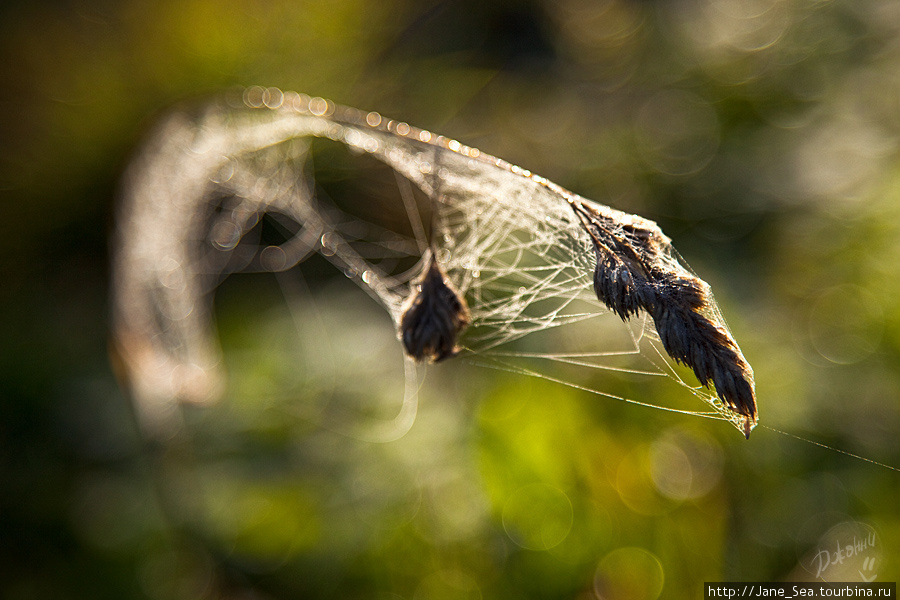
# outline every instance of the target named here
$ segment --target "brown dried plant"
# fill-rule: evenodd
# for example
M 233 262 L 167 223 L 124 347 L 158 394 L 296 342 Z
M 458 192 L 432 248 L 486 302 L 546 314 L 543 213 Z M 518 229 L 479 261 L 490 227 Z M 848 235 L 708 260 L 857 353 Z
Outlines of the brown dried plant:
M 691 368 L 702 386 L 713 386 L 720 400 L 747 437 L 757 420 L 753 373 L 717 309 L 708 285 L 682 265 L 670 241 L 654 222 L 588 201 L 531 172 L 450 139 L 390 119 L 293 92 L 254 87 L 197 111 L 178 109 L 159 123 L 124 175 L 114 254 L 113 313 L 114 341 L 147 431 L 163 433 L 177 421 L 176 402 L 209 403 L 222 394 L 222 359 L 212 336 L 208 291 L 229 271 L 218 255 L 231 256 L 243 248 L 238 243 L 260 215 L 274 210 L 303 225 L 297 236 L 268 254 L 282 257 L 270 268 L 284 271 L 316 251 L 354 279 L 389 312 L 398 327 L 405 352 L 416 361 L 438 362 L 460 353 L 460 336 L 469 324 L 517 318 L 523 307 L 521 295 L 503 318 L 502 298 L 495 298 L 488 312 L 473 282 L 477 265 L 486 263 L 498 240 L 511 239 L 510 251 L 521 253 L 517 232 L 534 235 L 543 258 L 556 251 L 563 258 L 544 280 L 529 272 L 520 283 L 533 283 L 546 294 L 563 289 L 560 311 L 572 291 L 552 277 L 566 269 L 578 269 L 571 281 L 579 281 L 591 246 L 596 258 L 593 286 L 599 300 L 625 321 L 643 311 L 652 318 L 664 350 L 676 361 Z M 436 223 L 419 276 L 413 281 L 371 262 L 354 249 L 355 232 L 342 230 L 341 218 L 320 207 L 305 171 L 281 168 L 283 160 L 301 161 L 309 146 L 290 143 L 310 136 L 329 138 L 381 160 L 421 190 L 431 200 L 434 211 L 458 215 Z M 501 344 L 556 322 L 556 308 L 520 328 L 504 325 L 498 329 Z M 464 272 L 461 290 L 473 294 L 472 311 L 446 274 Z M 213 193 L 234 199 L 235 207 L 217 212 L 209 200 Z M 228 234 L 211 255 L 204 227 Z M 516 264 L 500 265 L 506 277 L 516 277 Z M 476 226 L 483 220 L 487 234 L 480 238 Z
M 677 259 L 670 240 L 654 222 L 578 199 L 571 199 L 570 204 L 590 237 L 596 257 L 593 285 L 598 299 L 625 321 L 644 310 L 652 317 L 664 349 L 676 361 L 691 367 L 700 383 L 707 388 L 711 381 L 719 397 L 728 408 L 742 416 L 742 428 L 746 438 L 757 421 L 757 411 L 752 370 L 726 326 L 713 301 L 708 284 L 684 268 Z
M 401 339 L 407 354 L 415 360 L 437 362 L 456 355 L 459 351 L 458 340 L 460 334 L 471 322 L 467 304 L 445 275 L 431 252 L 423 272 L 417 280 L 402 313 L 400 324 Z

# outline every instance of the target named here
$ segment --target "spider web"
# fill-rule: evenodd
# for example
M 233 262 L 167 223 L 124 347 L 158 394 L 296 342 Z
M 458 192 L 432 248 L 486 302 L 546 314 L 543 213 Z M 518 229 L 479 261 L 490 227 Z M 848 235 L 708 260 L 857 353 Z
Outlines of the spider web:
M 449 139 L 378 115 L 337 106 L 328 101 L 275 89 L 251 88 L 199 109 L 177 109 L 161 122 L 135 157 L 124 177 L 115 249 L 113 292 L 113 323 L 116 350 L 145 428 L 153 435 L 172 428 L 180 403 L 211 403 L 224 393 L 222 362 L 209 311 L 210 294 L 231 272 L 276 271 L 290 301 L 288 272 L 316 253 L 340 269 L 384 309 L 396 327 L 424 264 L 432 255 L 468 303 L 472 324 L 460 339 L 459 361 L 547 380 L 612 399 L 695 416 L 726 420 L 741 429 L 741 420 L 667 357 L 651 320 L 643 315 L 625 323 L 599 303 L 590 286 L 594 262 L 590 239 L 569 204 L 572 194 L 537 175 Z M 310 138 L 322 138 L 341 143 L 362 160 L 370 156 L 395 170 L 395 207 L 406 221 L 356 214 L 340 206 L 316 181 L 316 156 L 310 152 Z M 407 431 L 415 418 L 421 367 L 408 358 L 403 361 L 405 389 L 400 413 L 368 437 L 380 440 L 395 439 Z M 655 385 L 671 385 L 672 406 L 655 405 L 606 391 L 605 378 L 656 379 Z

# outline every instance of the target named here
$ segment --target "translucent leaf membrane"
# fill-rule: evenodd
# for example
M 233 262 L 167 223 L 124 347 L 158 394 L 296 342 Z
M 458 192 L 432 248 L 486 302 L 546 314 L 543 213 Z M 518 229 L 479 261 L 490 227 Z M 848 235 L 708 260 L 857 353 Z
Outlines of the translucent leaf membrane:
M 613 391 L 612 378 L 645 379 L 676 387 L 672 405 L 657 408 L 728 420 L 747 435 L 756 422 L 752 375 L 705 285 L 681 264 L 666 238 L 652 222 L 587 201 L 530 172 L 452 140 L 373 113 L 342 107 L 322 99 L 273 89 L 252 88 L 199 109 L 176 109 L 154 129 L 125 174 L 118 223 L 113 286 L 115 347 L 147 432 L 159 434 L 177 425 L 179 403 L 213 403 L 224 392 L 222 362 L 210 319 L 210 293 L 230 272 L 252 270 L 284 272 L 316 253 L 332 263 L 380 304 L 390 316 L 408 353 L 417 360 L 440 360 L 454 355 L 478 364 L 547 379 L 623 401 L 646 404 Z M 342 143 L 358 161 L 381 161 L 397 173 L 378 188 L 385 198 L 357 198 L 352 203 L 326 192 L 316 179 L 341 168 L 343 158 L 322 166 L 322 154 L 309 152 L 311 137 Z M 668 300 L 672 287 L 689 286 L 678 324 L 660 328 L 676 341 L 661 339 L 656 330 L 670 314 Z M 723 381 L 732 385 L 734 375 L 749 387 L 751 406 L 735 403 Z M 704 385 L 715 384 L 718 395 L 686 379 L 667 354 L 691 367 Z M 635 244 L 639 224 L 657 236 L 653 244 Z M 691 326 L 709 339 L 695 344 Z M 697 412 L 694 395 L 709 406 Z M 407 365 L 407 384 L 417 381 Z M 724 369 L 727 360 L 742 368 Z

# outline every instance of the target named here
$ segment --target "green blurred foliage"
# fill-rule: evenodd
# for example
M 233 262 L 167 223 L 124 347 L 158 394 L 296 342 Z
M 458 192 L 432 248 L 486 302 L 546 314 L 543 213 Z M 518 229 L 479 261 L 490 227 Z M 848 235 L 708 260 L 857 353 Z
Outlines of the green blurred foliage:
M 72 2 L 12 3 L 1 10 L 2 93 L 0 185 L 6 216 L 0 229 L 4 340 L 0 352 L 0 593 L 9 599 L 56 598 L 672 598 L 699 597 L 702 581 L 810 578 L 799 563 L 847 537 L 827 531 L 838 523 L 861 522 L 877 531 L 878 581 L 900 577 L 900 305 L 900 45 L 900 13 L 894 0 L 755 0 L 456 2 L 260 2 L 224 0 Z M 233 276 L 217 294 L 218 323 L 231 377 L 228 403 L 184 415 L 188 435 L 165 444 L 143 443 L 106 351 L 107 235 L 113 226 L 116 177 L 152 115 L 179 100 L 251 83 L 293 89 L 406 120 L 527 167 L 585 196 L 657 220 L 700 275 L 710 282 L 756 374 L 762 424 L 748 442 L 720 423 L 623 404 L 554 384 L 451 363 L 428 369 L 417 419 L 407 435 L 385 444 L 365 441 L 366 426 L 394 416 L 403 397 L 403 364 L 390 321 L 341 278 L 332 282 L 315 263 L 303 267 L 313 291 L 285 306 L 276 281 L 258 276 Z M 662 403 L 654 386 L 611 378 L 592 385 Z

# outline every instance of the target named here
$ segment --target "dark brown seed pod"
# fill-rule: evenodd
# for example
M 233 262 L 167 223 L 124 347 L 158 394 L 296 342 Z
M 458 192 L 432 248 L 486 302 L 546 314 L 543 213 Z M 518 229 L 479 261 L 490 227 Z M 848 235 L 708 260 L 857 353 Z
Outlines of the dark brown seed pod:
M 466 302 L 448 280 L 432 254 L 423 273 L 415 283 L 412 293 L 402 313 L 400 321 L 400 336 L 407 354 L 417 361 L 437 362 L 456 355 L 459 350 L 457 343 L 459 335 L 471 322 Z
M 591 239 L 597 260 L 593 283 L 598 299 L 625 321 L 643 309 L 652 317 L 664 349 L 675 361 L 691 367 L 700 383 L 708 388 L 711 382 L 719 397 L 728 409 L 740 416 L 743 431 L 746 437 L 758 420 L 752 368 L 745 359 L 718 312 L 707 283 L 695 276 L 680 263 L 668 237 L 653 222 L 634 215 L 629 215 L 579 199 L 572 199 L 571 205 Z

